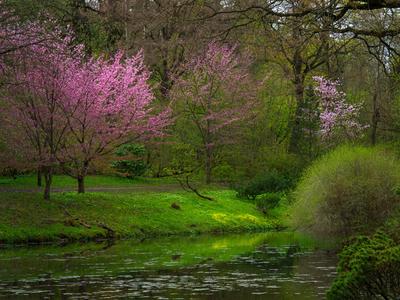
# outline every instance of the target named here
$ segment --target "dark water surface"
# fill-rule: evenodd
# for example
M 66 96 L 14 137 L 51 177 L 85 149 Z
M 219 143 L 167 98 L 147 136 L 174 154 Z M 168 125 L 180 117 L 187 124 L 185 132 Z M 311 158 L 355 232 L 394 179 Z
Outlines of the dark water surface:
M 326 249 L 330 247 L 296 234 L 280 232 L 280 233 L 246 234 L 222 236 L 210 236 L 167 238 L 141 242 L 133 241 L 120 241 L 113 244 L 93 244 L 60 246 L 43 246 L 31 248 L 0 249 L 0 298 L 9 299 L 186 299 L 324 299 L 326 291 L 335 276 L 336 256 Z

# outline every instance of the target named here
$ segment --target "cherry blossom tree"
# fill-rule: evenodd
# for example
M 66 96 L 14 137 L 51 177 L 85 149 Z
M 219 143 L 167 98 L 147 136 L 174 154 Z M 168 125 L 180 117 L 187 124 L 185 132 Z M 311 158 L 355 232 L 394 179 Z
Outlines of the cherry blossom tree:
M 14 35 L 14 39 L 7 41 L 14 50 L 3 56 L 5 71 L 10 82 L 5 86 L 8 92 L 5 101 L 4 108 L 7 112 L 8 123 L 18 125 L 24 133 L 24 137 L 36 151 L 35 159 L 43 173 L 45 181 L 44 198 L 49 200 L 54 167 L 57 163 L 57 156 L 62 148 L 68 132 L 68 122 L 61 105 L 65 98 L 64 92 L 71 81 L 73 66 L 79 64 L 78 59 L 82 57 L 82 47 L 71 47 L 72 35 L 63 33 L 56 27 L 52 32 L 34 22 L 20 25 L 29 32 L 18 40 L 18 34 Z M 31 42 L 27 43 L 27 37 L 31 37 Z M 21 28 L 15 28 L 19 32 Z
M 346 94 L 338 89 L 340 85 L 340 81 L 333 81 L 319 76 L 314 77 L 316 84 L 315 91 L 320 101 L 320 131 L 321 135 L 324 140 L 330 140 L 338 135 L 343 134 L 347 139 L 352 139 L 358 136 L 368 126 L 360 124 L 359 121 L 360 109 L 362 108 L 360 104 L 350 104 L 346 102 Z
M 124 59 L 123 53 L 119 52 L 107 59 L 103 57 L 95 58 L 86 57 L 83 45 L 74 45 L 73 34 L 68 30 L 64 32 L 57 28 L 49 33 L 46 28 L 34 23 L 24 27 L 40 34 L 28 35 L 35 37 L 40 36 L 46 42 L 38 42 L 34 40 L 27 46 L 25 37 L 21 42 L 25 46 L 20 48 L 16 47 L 4 61 L 13 62 L 5 70 L 13 81 L 8 86 L 7 108 L 10 122 L 18 122 L 24 128 L 25 134 L 34 149 L 45 178 L 45 199 L 49 199 L 54 166 L 61 162 L 61 167 L 78 180 L 78 192 L 84 192 L 84 180 L 90 163 L 99 156 L 110 152 L 116 147 L 124 143 L 162 135 L 162 129 L 169 124 L 169 114 L 167 110 L 157 114 L 153 112 L 150 106 L 154 98 L 148 82 L 149 74 L 143 63 L 143 56 L 141 52 L 135 56 Z M 19 41 L 16 39 L 11 42 L 18 46 Z
M 199 147 L 204 156 L 204 163 L 206 183 L 210 183 L 212 179 L 212 170 L 214 163 L 216 147 L 229 141 L 229 137 L 234 137 L 233 125 L 249 116 L 250 108 L 254 106 L 257 87 L 250 77 L 249 68 L 250 61 L 247 57 L 239 55 L 237 47 L 232 47 L 211 42 L 203 54 L 197 56 L 187 62 L 182 67 L 187 73 L 177 80 L 173 94 L 178 106 L 190 121 L 200 137 L 200 143 Z
M 78 180 L 78 193 L 84 193 L 84 179 L 87 174 L 90 163 L 100 156 L 110 153 L 117 147 L 128 142 L 141 141 L 154 137 L 163 135 L 163 130 L 170 122 L 168 109 L 159 113 L 152 112 L 151 104 L 154 99 L 150 86 L 148 82 L 150 74 L 143 62 L 143 52 L 126 59 L 121 51 L 108 59 L 102 58 L 92 58 L 80 64 L 72 65 L 74 69 L 70 73 L 74 75 L 64 92 L 64 99 L 62 106 L 68 121 L 69 136 L 59 158 L 66 172 Z

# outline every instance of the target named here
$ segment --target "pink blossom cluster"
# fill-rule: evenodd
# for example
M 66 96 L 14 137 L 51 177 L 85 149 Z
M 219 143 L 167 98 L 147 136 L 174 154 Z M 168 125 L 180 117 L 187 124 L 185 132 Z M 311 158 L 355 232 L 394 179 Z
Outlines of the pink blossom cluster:
M 204 165 L 207 184 L 211 182 L 213 165 L 218 146 L 230 143 L 238 134 L 234 127 L 240 121 L 250 117 L 250 113 L 255 105 L 258 84 L 251 80 L 249 72 L 250 61 L 247 56 L 240 55 L 237 48 L 212 42 L 207 47 L 204 52 L 183 64 L 183 75 L 176 80 L 173 93 L 177 106 L 191 124 L 197 132 L 200 142 L 196 138 L 193 142 L 198 149 L 204 153 Z
M 154 113 L 151 107 L 154 97 L 148 81 L 150 74 L 144 64 L 142 51 L 132 57 L 124 58 L 123 51 L 109 57 L 86 57 L 84 45 L 74 45 L 73 33 L 68 30 L 61 30 L 57 26 L 51 31 L 36 23 L 22 25 L 27 34 L 20 40 L 16 38 L 9 41 L 9 46 L 16 46 L 15 51 L 9 52 L 7 71 L 13 81 L 9 89 L 9 116 L 15 118 L 14 122 L 18 122 L 41 137 L 47 158 L 52 160 L 73 161 L 78 165 L 89 162 L 98 156 L 107 153 L 117 146 L 125 142 L 163 135 L 163 130 L 170 122 L 169 111 Z
M 315 88 L 316 93 L 320 100 L 320 132 L 323 138 L 327 139 L 333 137 L 335 133 L 341 130 L 345 133 L 346 137 L 352 138 L 364 130 L 367 126 L 363 125 L 358 122 L 361 106 L 362 105 L 355 105 L 346 103 L 346 94 L 338 89 L 340 85 L 340 81 L 332 81 L 320 76 L 313 77 L 317 84 Z
M 199 76 L 212 77 L 216 77 L 217 79 L 222 81 L 234 78 L 239 80 L 244 79 L 248 76 L 248 73 L 239 71 L 237 67 L 241 66 L 241 70 L 248 67 L 250 60 L 245 55 L 238 55 L 238 51 L 237 46 L 231 46 L 224 44 L 220 44 L 214 41 L 208 44 L 204 53 L 195 57 L 184 66 Z
M 195 57 L 186 63 L 182 68 L 187 71 L 185 75 L 177 80 L 175 91 L 175 98 L 178 98 L 186 103 L 186 109 L 189 114 L 203 133 L 203 137 L 207 133 L 209 136 L 230 125 L 247 117 L 250 108 L 254 106 L 254 99 L 256 88 L 251 80 L 248 71 L 250 63 L 249 57 L 238 55 L 238 50 L 236 46 L 222 45 L 216 42 L 210 42 L 204 53 Z M 208 147 L 215 144 L 207 141 Z
M 85 159 L 91 159 L 100 153 L 128 141 L 148 138 L 162 135 L 162 131 L 169 123 L 168 110 L 158 114 L 153 114 L 151 104 L 154 98 L 148 81 L 150 74 L 143 63 L 143 53 L 141 52 L 132 57 L 125 59 L 123 52 L 119 52 L 114 56 L 108 59 L 101 58 L 91 59 L 79 65 L 71 71 L 73 78 L 65 91 L 66 98 L 63 104 L 63 108 L 70 116 L 69 127 L 77 140 L 64 149 L 72 158 L 77 156 L 73 151 L 83 153 Z

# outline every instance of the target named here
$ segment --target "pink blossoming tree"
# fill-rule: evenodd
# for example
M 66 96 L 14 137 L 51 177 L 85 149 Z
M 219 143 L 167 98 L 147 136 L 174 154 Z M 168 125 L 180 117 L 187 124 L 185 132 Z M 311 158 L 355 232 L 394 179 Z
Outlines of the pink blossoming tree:
M 206 183 L 210 183 L 212 179 L 212 171 L 217 147 L 229 141 L 234 135 L 234 124 L 249 116 L 250 109 L 254 104 L 257 89 L 251 79 L 249 72 L 249 60 L 245 57 L 238 54 L 238 48 L 219 44 L 211 41 L 204 53 L 191 59 L 182 66 L 186 74 L 177 80 L 173 93 L 178 106 L 197 132 L 201 140 L 199 147 L 204 156 L 204 163 Z
M 127 142 L 161 135 L 163 128 L 169 124 L 168 111 L 156 114 L 150 108 L 153 97 L 148 81 L 149 73 L 143 64 L 143 57 L 141 53 L 131 58 L 123 59 L 123 53 L 118 53 L 110 58 L 86 58 L 83 45 L 71 46 L 74 35 L 70 32 L 62 32 L 56 29 L 50 32 L 36 24 L 31 24 L 27 29 L 40 33 L 41 38 L 45 37 L 44 42 L 33 41 L 28 46 L 24 37 L 23 46 L 11 52 L 6 61 L 13 63 L 7 67 L 7 72 L 14 81 L 10 85 L 6 106 L 9 111 L 10 122 L 16 122 L 24 128 L 26 136 L 36 150 L 45 178 L 45 199 L 49 199 L 54 166 L 59 162 L 73 176 L 78 179 L 78 192 L 84 192 L 84 178 L 90 163 L 99 156 L 110 152 L 117 146 Z M 11 41 L 18 46 L 18 40 Z M 28 36 L 37 37 L 36 33 Z
M 24 132 L 23 138 L 29 141 L 36 154 L 32 160 L 36 160 L 43 173 L 45 181 L 44 198 L 49 199 L 52 180 L 53 170 L 57 162 L 57 155 L 62 147 L 68 131 L 68 123 L 60 104 L 65 98 L 64 92 L 70 81 L 72 75 L 69 71 L 72 63 L 76 63 L 73 58 L 76 52 L 69 45 L 71 40 L 70 36 L 61 37 L 61 32 L 57 30 L 49 32 L 35 23 L 20 25 L 27 31 L 27 35 L 18 39 L 20 35 L 16 34 L 13 39 L 8 41 L 13 50 L 3 57 L 8 64 L 4 64 L 10 82 L 7 86 L 8 95 L 5 99 L 4 109 L 8 111 L 7 118 L 9 124 L 16 124 L 19 128 L 18 132 Z M 27 37 L 31 37 L 32 41 L 28 44 Z M 15 28 L 18 33 L 20 28 Z
M 84 179 L 87 173 L 89 165 L 92 161 L 102 155 L 109 153 L 119 146 L 125 143 L 152 138 L 163 134 L 163 129 L 170 123 L 168 110 L 154 114 L 150 106 L 154 98 L 148 82 L 150 74 L 144 65 L 142 52 L 124 60 L 122 51 L 118 53 L 109 59 L 100 58 L 92 59 L 77 65 L 71 71 L 73 78 L 65 91 L 65 97 L 62 106 L 68 121 L 68 127 L 70 136 L 63 148 L 60 158 L 67 173 L 78 180 L 78 192 L 84 193 Z
M 352 104 L 346 103 L 346 94 L 338 89 L 340 82 L 329 80 L 323 77 L 314 77 L 316 84 L 315 91 L 320 101 L 320 131 L 321 135 L 324 140 L 330 140 L 339 135 L 344 135 L 345 138 L 352 139 L 359 135 L 367 126 L 363 125 L 358 121 L 360 113 L 361 105 Z

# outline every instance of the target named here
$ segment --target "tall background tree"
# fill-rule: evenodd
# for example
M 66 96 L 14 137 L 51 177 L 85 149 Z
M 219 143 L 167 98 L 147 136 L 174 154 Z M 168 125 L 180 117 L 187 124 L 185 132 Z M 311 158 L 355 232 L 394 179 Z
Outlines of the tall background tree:
M 189 130 L 197 130 L 197 140 L 191 141 L 204 158 L 205 181 L 208 185 L 212 180 L 212 170 L 215 165 L 216 153 L 223 143 L 235 143 L 235 131 L 232 125 L 237 122 L 246 118 L 254 106 L 257 93 L 257 84 L 252 80 L 248 71 L 249 65 L 248 58 L 236 54 L 237 48 L 221 45 L 211 42 L 202 54 L 189 60 L 182 68 L 187 72 L 178 80 L 175 92 L 175 96 L 177 108 L 177 116 L 182 122 L 189 121 Z

